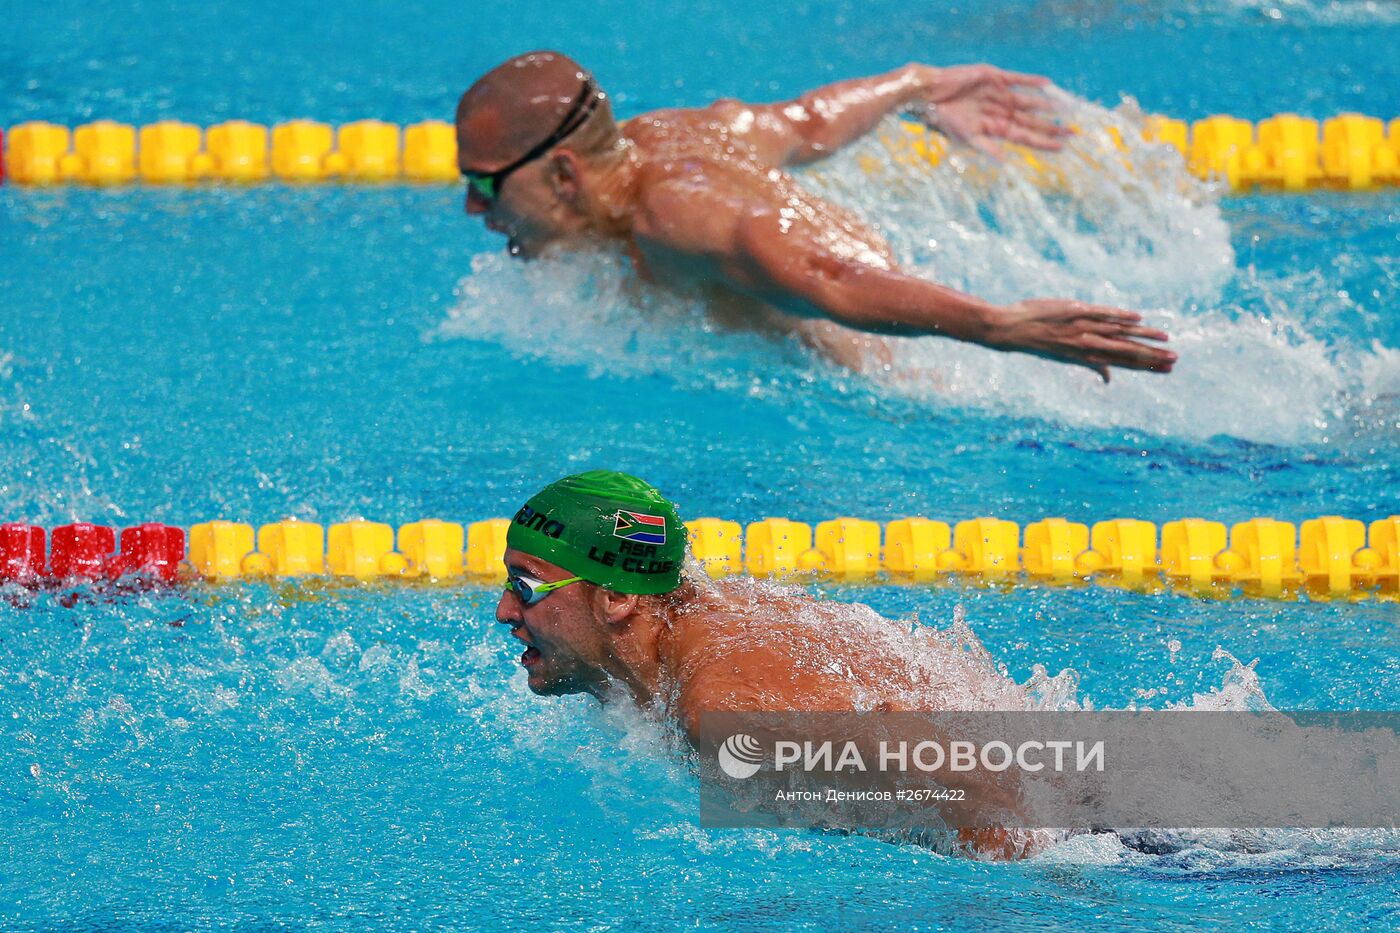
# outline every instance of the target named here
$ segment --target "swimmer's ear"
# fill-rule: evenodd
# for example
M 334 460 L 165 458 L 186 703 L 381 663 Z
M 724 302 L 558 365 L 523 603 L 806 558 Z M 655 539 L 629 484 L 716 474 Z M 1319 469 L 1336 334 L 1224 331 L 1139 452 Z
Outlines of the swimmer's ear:
M 558 150 L 550 159 L 548 166 L 548 176 L 554 193 L 559 200 L 572 204 L 578 201 L 581 191 L 582 166 L 579 157 L 569 149 Z
M 634 594 L 624 594 L 599 586 L 595 591 L 598 602 L 597 606 L 603 619 L 612 624 L 618 623 L 634 614 L 638 603 L 638 596 Z

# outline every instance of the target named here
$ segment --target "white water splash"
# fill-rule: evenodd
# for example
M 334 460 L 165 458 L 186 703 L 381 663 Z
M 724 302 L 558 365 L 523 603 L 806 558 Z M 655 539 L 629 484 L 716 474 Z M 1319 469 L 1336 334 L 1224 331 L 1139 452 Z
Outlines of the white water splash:
M 902 132 L 891 123 L 850 157 L 859 165 L 881 164 L 897 181 L 876 188 L 859 182 L 865 173 L 840 161 L 815 180 L 818 190 L 878 220 L 908 269 L 999 302 L 1029 297 L 1070 297 L 1132 308 L 1169 333 L 1181 361 L 1168 377 L 1117 370 L 1108 387 L 1085 370 L 954 342 L 923 339 L 895 341 L 894 367 L 880 379 L 895 391 L 1088 425 L 1119 425 L 1184 436 L 1228 435 L 1254 441 L 1285 443 L 1322 440 L 1349 417 L 1349 403 L 1382 395 L 1393 350 L 1332 345 L 1308 332 L 1304 314 L 1336 304 L 1336 289 L 1320 281 L 1272 278 L 1251 271 L 1237 282 L 1229 231 L 1212 189 L 1189 176 L 1176 153 L 1141 141 L 1141 116 L 1130 102 L 1112 113 L 1056 91 L 1057 106 L 1080 131 L 1061 154 L 1039 156 L 1039 171 L 1012 156 L 995 172 L 956 150 L 942 167 L 896 161 Z
M 752 369 L 753 358 L 778 357 L 767 367 L 776 374 L 803 358 L 794 350 L 784 355 L 773 342 L 754 334 L 722 330 L 707 317 L 702 296 L 685 290 L 648 286 L 638 281 L 621 251 L 600 249 L 553 255 L 529 262 L 514 261 L 504 253 L 476 255 L 472 260 L 472 274 L 459 283 L 457 303 L 433 337 L 468 338 L 496 341 L 518 357 L 586 367 L 591 378 L 676 372 L 687 382 L 705 380 L 728 369 Z
M 1048 92 L 1058 118 L 1078 129 L 1060 153 L 1036 153 L 1028 159 L 1010 152 L 999 164 L 954 144 L 936 167 L 917 155 L 918 136 L 892 117 L 859 143 L 807 172 L 804 179 L 811 188 L 877 222 L 905 267 L 998 302 L 1035 295 L 1071 296 L 1114 304 L 1177 304 L 1214 299 L 1233 274 L 1234 256 L 1214 189 L 1189 176 L 1173 150 L 1141 141 L 1141 117 L 1130 104 L 1113 113 L 1054 89 Z

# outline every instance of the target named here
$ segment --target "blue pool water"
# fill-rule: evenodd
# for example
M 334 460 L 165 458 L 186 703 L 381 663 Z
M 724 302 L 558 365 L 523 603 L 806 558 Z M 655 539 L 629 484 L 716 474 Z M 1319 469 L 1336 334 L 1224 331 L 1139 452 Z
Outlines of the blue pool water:
M 1085 373 L 923 340 L 899 347 L 894 373 L 853 377 L 788 346 L 710 330 L 687 296 L 628 291 L 618 258 L 602 254 L 519 265 L 462 213 L 458 189 L 421 186 L 0 191 L 0 517 L 41 523 L 369 518 L 470 520 L 508 514 L 533 488 L 565 472 L 604 464 L 648 476 L 693 516 L 1014 518 L 1345 516 L 1369 520 L 1400 512 L 1400 205 L 1393 193 L 1215 199 L 1176 174 L 1077 175 L 1074 199 L 1040 193 L 1012 168 L 982 190 L 950 173 L 869 177 L 849 158 L 813 168 L 809 184 L 881 219 L 908 264 L 1000 300 L 1048 290 L 1137 306 L 1172 331 L 1183 360 L 1171 378 L 1124 376 L 1103 388 Z M 695 778 L 656 728 L 625 712 L 529 695 L 486 590 L 247 585 L 105 602 L 0 607 L 0 927 L 362 927 L 727 928 L 1394 928 L 1400 920 L 1400 843 L 1380 833 L 1184 837 L 1176 855 L 1140 856 L 1105 836 L 1070 840 L 1028 864 L 984 865 L 857 837 L 699 829 Z M 965 3 L 690 4 L 657 17 L 621 3 L 484 8 L 416 3 L 333 7 L 287 1 L 222 8 L 190 3 L 15 4 L 0 35 L 0 121 L 315 119 L 448 117 L 462 87 L 504 55 L 559 45 L 594 69 L 623 114 L 732 96 L 768 99 L 912 60 L 992 62 L 1041 73 L 1100 107 L 1131 93 L 1145 110 L 1192 119 L 1212 113 L 1400 116 L 1400 11 L 1385 2 Z M 1214 601 L 1096 589 L 1001 590 L 951 586 L 825 591 L 943 628 L 962 604 L 973 632 L 1018 681 L 1041 667 L 1078 672 L 1078 699 L 1106 707 L 1232 703 L 1245 693 L 1281 708 L 1394 709 L 1400 680 L 1399 604 Z

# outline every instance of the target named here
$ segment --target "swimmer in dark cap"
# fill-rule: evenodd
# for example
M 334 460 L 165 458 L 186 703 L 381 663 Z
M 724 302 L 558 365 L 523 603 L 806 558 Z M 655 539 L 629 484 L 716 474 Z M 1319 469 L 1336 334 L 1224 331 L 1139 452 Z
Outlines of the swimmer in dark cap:
M 628 700 L 678 722 L 695 748 L 712 752 L 716 737 L 705 735 L 701 713 L 871 710 L 1016 709 L 1026 702 L 1024 690 L 952 641 L 884 619 L 865 607 L 819 601 L 792 590 L 778 590 L 741 579 L 727 585 L 684 577 L 686 531 L 673 504 L 647 482 L 623 473 L 597 470 L 561 479 L 532 496 L 516 514 L 509 527 L 504 558 L 508 577 L 495 615 L 526 648 L 520 658 L 530 690 L 543 696 L 587 693 L 603 701 Z M 995 829 L 961 831 L 959 843 L 981 855 L 1008 858 L 1026 854 L 1027 837 Z
M 822 158 L 861 137 L 891 112 L 911 111 L 951 137 L 990 152 L 1004 141 L 1055 151 L 1068 131 L 1046 117 L 1047 100 L 1035 92 L 1047 79 L 982 65 L 941 68 L 912 64 L 887 74 L 831 84 L 786 102 L 758 105 L 723 99 L 703 108 L 654 111 L 617 124 L 607 95 L 578 63 L 557 52 L 541 51 L 514 57 L 481 77 L 459 100 L 456 118 L 460 168 L 468 182 L 466 210 L 509 238 L 510 252 L 528 259 L 553 244 L 602 238 L 623 242 L 643 278 L 660 282 L 688 282 L 707 289 L 713 312 L 743 325 L 795 332 L 840 362 L 859 369 L 869 357 L 888 357 L 879 335 L 938 335 L 1089 367 L 1107 381 L 1110 366 L 1169 373 L 1177 356 L 1149 342 L 1166 341 L 1164 332 L 1143 326 L 1137 313 L 1070 300 L 1031 299 L 1000 306 L 900 271 L 890 247 L 861 219 L 805 191 L 785 169 Z

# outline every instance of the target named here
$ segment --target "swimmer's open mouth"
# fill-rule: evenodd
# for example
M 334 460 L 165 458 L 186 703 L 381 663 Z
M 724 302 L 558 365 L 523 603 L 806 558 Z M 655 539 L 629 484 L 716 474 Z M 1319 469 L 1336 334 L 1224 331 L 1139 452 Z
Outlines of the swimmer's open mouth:
M 542 656 L 541 651 L 530 642 L 529 631 L 520 623 L 512 628 L 511 633 L 513 637 L 526 644 L 526 649 L 519 658 L 519 662 L 526 667 L 538 662 Z

